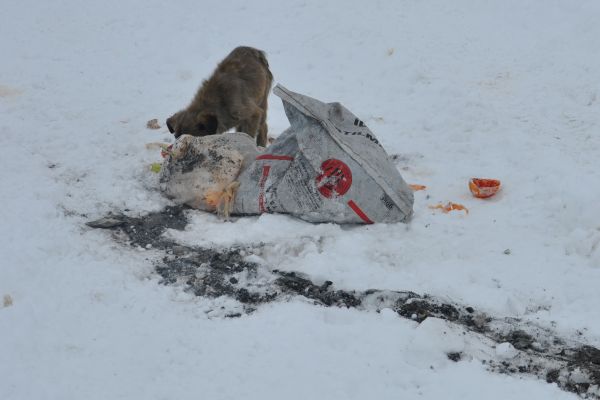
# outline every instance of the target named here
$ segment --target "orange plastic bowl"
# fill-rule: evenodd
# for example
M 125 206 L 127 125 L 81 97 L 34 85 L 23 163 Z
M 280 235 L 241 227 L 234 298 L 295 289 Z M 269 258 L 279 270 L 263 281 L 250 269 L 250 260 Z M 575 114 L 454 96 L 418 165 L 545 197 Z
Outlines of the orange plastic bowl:
M 471 192 L 475 197 L 480 198 L 488 198 L 492 196 L 498 192 L 501 186 L 500 180 L 492 179 L 472 178 L 469 182 L 469 188 Z

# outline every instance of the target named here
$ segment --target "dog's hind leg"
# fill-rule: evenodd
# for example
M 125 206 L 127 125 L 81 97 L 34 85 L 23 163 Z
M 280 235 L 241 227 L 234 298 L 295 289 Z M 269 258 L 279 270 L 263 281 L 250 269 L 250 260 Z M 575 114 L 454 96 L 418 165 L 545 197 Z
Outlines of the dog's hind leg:
M 264 142 L 265 143 L 261 142 L 261 137 L 259 128 L 266 117 L 264 113 L 258 106 L 254 106 L 251 114 L 246 118 L 240 122 L 236 129 L 239 132 L 244 132 L 255 138 L 256 138 L 258 133 L 257 144 L 260 146 L 266 146 L 266 129 L 264 136 Z
M 260 121 L 258 129 L 257 144 L 259 146 L 266 147 L 267 143 L 267 133 L 268 131 L 266 121 L 266 114 L 263 113 L 263 114 Z
M 268 103 L 267 103 L 269 88 L 270 90 L 270 84 L 267 90 L 259 107 L 261 108 L 262 114 L 259 125 L 258 130 L 257 145 L 265 147 L 267 146 L 267 139 L 268 129 L 266 121 L 267 117 L 267 109 Z

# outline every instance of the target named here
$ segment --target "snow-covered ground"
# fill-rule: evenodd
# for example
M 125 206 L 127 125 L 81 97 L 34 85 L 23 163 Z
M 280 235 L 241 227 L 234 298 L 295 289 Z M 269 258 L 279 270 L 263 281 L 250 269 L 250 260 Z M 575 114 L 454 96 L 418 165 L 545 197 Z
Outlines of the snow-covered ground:
M 387 312 L 378 313 L 314 306 L 302 299 L 262 306 L 253 314 L 234 319 L 212 318 L 204 312 L 216 301 L 187 295 L 180 287 L 160 286 L 151 262 L 159 254 L 117 245 L 107 232 L 84 228 L 83 222 L 116 210 L 138 213 L 161 209 L 169 203 L 155 189 L 156 179 L 147 166 L 160 159 L 159 152 L 146 150 L 145 143 L 172 140 L 167 130 L 146 130 L 146 120 L 163 119 L 187 104 L 200 82 L 229 51 L 241 43 L 266 50 L 275 79 L 290 89 L 326 101 L 339 101 L 368 123 L 390 154 L 398 154 L 398 167 L 407 182 L 427 185 L 427 190 L 415 193 L 415 216 L 409 224 L 344 227 L 328 224 L 314 225 L 274 214 L 223 222 L 212 215 L 194 211 L 188 230 L 167 233 L 183 243 L 218 246 L 266 244 L 257 260 L 274 268 L 304 272 L 316 280 L 333 280 L 339 289 L 394 289 L 428 293 L 496 315 L 520 317 L 595 346 L 600 346 L 600 167 L 600 4 L 596 1 L 330 1 L 232 1 L 226 2 L 166 1 L 43 2 L 26 0 L 3 3 L 0 15 L 0 160 L 0 297 L 10 296 L 12 303 L 0 308 L 0 398 L 10 400 L 40 399 L 355 398 L 494 399 L 575 398 L 554 386 L 532 378 L 492 374 L 475 359 L 453 363 L 444 354 L 471 346 L 469 335 L 454 334 L 435 320 L 418 325 Z M 499 178 L 504 184 L 500 194 L 484 202 L 471 197 L 466 184 L 473 176 Z M 270 97 L 270 133 L 275 136 L 288 126 L 279 98 Z M 427 207 L 447 200 L 464 204 L 470 212 L 439 213 Z

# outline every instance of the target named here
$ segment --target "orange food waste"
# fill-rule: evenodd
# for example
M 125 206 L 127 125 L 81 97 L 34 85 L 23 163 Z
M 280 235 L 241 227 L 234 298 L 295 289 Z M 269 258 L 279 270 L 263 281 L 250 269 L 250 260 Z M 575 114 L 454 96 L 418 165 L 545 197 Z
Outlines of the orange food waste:
M 480 198 L 488 198 L 492 196 L 498 192 L 501 186 L 501 181 L 494 179 L 472 178 L 469 182 L 469 188 L 471 192 L 475 197 Z
M 412 191 L 417 191 L 426 190 L 427 187 L 425 185 L 413 184 L 409 184 L 408 186 L 410 187 Z
M 429 206 L 430 209 L 440 209 L 445 213 L 456 210 L 460 210 L 465 211 L 468 215 L 469 211 L 465 206 L 464 206 L 460 204 L 451 202 L 446 203 L 448 204 L 440 204 L 432 206 Z

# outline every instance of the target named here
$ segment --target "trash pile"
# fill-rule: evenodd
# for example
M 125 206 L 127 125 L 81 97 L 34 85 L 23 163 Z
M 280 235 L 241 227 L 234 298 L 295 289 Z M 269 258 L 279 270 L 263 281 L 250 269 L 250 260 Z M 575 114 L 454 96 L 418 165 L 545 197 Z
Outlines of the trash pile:
M 378 222 L 391 223 L 408 221 L 413 213 L 413 192 L 404 180 L 375 136 L 361 120 L 339 103 L 324 103 L 310 97 L 295 93 L 277 84 L 273 92 L 282 99 L 290 125 L 266 150 L 260 151 L 250 136 L 240 133 L 200 137 L 183 136 L 165 153 L 166 157 L 160 171 L 160 189 L 176 203 L 208 211 L 216 211 L 226 215 L 255 215 L 265 213 L 278 213 L 289 214 L 310 222 L 324 222 L 368 224 Z

